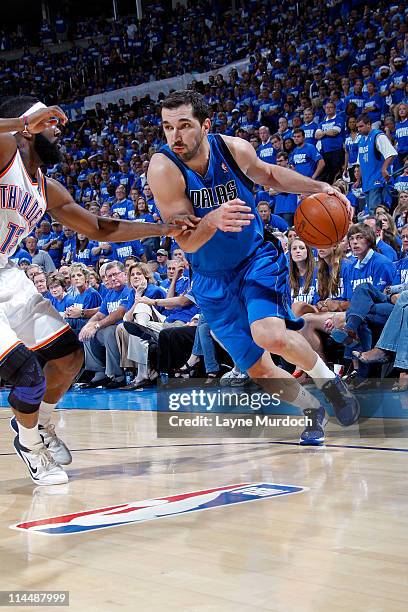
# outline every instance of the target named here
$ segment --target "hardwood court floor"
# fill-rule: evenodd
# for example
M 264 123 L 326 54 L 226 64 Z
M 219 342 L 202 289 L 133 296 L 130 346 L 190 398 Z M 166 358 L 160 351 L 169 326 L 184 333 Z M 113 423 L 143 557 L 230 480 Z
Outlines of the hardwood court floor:
M 369 612 L 406 612 L 408 597 L 407 564 L 408 551 L 407 439 L 360 438 L 331 435 L 332 446 L 314 449 L 301 448 L 294 443 L 272 443 L 263 439 L 215 441 L 157 440 L 154 412 L 95 411 L 58 411 L 59 432 L 73 451 L 74 462 L 69 466 L 70 484 L 59 487 L 36 487 L 26 476 L 25 468 L 13 453 L 6 409 L 0 409 L 0 590 L 33 589 L 70 590 L 70 612 L 127 610 L 152 611 L 237 612 L 267 610 L 290 612 L 360 611 Z M 231 484 L 251 482 L 276 483 L 309 487 L 302 493 L 223 507 L 143 523 L 66 536 L 46 536 L 9 529 L 14 523 Z

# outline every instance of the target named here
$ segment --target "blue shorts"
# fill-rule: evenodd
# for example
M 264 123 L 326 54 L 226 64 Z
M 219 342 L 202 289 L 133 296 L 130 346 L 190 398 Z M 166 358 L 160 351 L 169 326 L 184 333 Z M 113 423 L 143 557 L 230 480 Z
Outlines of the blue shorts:
M 250 326 L 255 321 L 270 317 L 285 319 L 288 329 L 302 329 L 303 320 L 295 317 L 288 302 L 286 285 L 288 273 L 287 259 L 281 250 L 277 251 L 271 243 L 265 243 L 255 253 L 251 259 L 232 271 L 215 276 L 206 276 L 202 274 L 194 273 L 193 282 L 193 292 L 211 330 L 229 353 L 238 367 L 245 372 L 260 359 L 264 350 L 255 343 L 252 337 Z

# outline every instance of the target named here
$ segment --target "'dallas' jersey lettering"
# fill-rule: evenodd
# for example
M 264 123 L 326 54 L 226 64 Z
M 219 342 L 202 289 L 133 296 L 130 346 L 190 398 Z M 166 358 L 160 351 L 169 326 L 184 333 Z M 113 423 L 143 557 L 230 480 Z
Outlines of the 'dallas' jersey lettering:
M 0 176 L 0 267 L 5 266 L 9 257 L 15 252 L 20 242 L 29 234 L 45 213 L 46 209 L 45 179 L 40 170 L 38 170 L 36 180 L 31 179 L 24 165 L 18 149 L 16 154 Z
M 190 195 L 193 206 L 199 208 L 213 208 L 234 199 L 238 197 L 238 192 L 235 180 L 231 180 L 224 185 L 218 185 L 213 188 L 203 188 L 199 190 L 191 190 Z
M 159 150 L 177 165 L 183 175 L 186 187 L 186 194 L 192 204 L 193 210 L 195 215 L 202 218 L 216 208 L 227 202 L 238 198 L 247 204 L 256 217 L 249 225 L 243 227 L 241 232 L 224 232 L 217 230 L 211 239 L 194 253 L 188 255 L 188 259 L 195 273 L 211 276 L 234 270 L 250 258 L 263 243 L 263 224 L 257 211 L 253 191 L 253 183 L 240 169 L 223 138 L 216 134 L 209 134 L 208 139 L 210 150 L 210 157 L 207 172 L 203 176 L 191 169 L 167 146 Z

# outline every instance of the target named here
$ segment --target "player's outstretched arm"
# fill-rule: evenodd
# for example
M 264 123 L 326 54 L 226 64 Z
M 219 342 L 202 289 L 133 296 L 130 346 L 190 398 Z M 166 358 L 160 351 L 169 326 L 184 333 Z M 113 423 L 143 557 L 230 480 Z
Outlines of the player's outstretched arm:
M 258 158 L 254 149 L 248 142 L 240 138 L 232 137 L 223 137 L 242 171 L 252 180 L 256 183 L 270 187 L 278 192 L 308 195 L 320 193 L 336 194 L 337 197 L 342 200 L 352 214 L 350 202 L 341 192 L 332 187 L 329 183 L 323 182 L 306 177 L 293 170 L 270 164 L 264 162 Z
M 194 227 L 194 223 L 185 218 L 175 217 L 172 224 L 143 223 L 98 217 L 76 204 L 69 193 L 63 186 L 53 179 L 47 179 L 47 194 L 48 210 L 54 218 L 70 229 L 84 234 L 89 238 L 93 240 L 115 242 L 123 242 L 150 237 L 165 236 L 170 235 L 176 237 L 189 227 Z
M 195 227 L 187 229 L 177 238 L 177 242 L 184 251 L 190 253 L 194 252 L 210 240 L 217 230 L 233 232 L 242 231 L 242 227 L 249 225 L 254 216 L 249 208 L 242 200 L 234 200 L 215 209 L 200 219 L 194 217 L 193 205 L 186 195 L 184 178 L 178 168 L 165 156 L 161 154 L 156 154 L 152 158 L 148 171 L 148 182 L 154 196 L 155 202 L 160 211 L 162 219 L 173 222 L 175 217 L 184 215 L 193 220 Z

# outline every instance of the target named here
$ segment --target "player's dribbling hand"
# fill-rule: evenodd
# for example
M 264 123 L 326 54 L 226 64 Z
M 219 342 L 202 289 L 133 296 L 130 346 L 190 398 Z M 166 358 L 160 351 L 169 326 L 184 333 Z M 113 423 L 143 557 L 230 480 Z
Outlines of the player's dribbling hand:
M 68 120 L 68 118 L 61 108 L 57 106 L 51 106 L 49 107 L 40 109 L 32 114 L 27 116 L 27 126 L 29 134 L 36 134 L 41 132 L 49 127 L 55 126 L 58 122 L 58 119 L 64 126 Z
M 245 202 L 239 199 L 235 199 L 223 204 L 220 207 L 210 212 L 207 216 L 207 220 L 211 226 L 225 232 L 241 232 L 244 226 L 248 226 L 255 217 L 250 207 L 245 204 Z
M 354 214 L 354 210 L 350 202 L 347 198 L 340 190 L 335 187 L 330 185 L 327 182 L 324 192 L 330 195 L 336 195 L 346 206 L 350 221 L 350 223 L 352 223 Z

